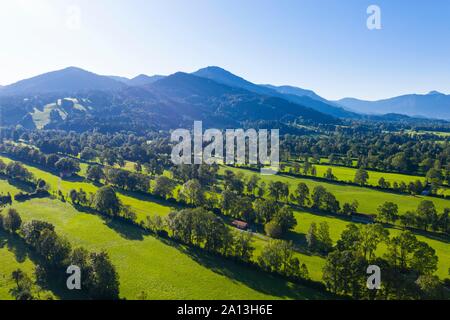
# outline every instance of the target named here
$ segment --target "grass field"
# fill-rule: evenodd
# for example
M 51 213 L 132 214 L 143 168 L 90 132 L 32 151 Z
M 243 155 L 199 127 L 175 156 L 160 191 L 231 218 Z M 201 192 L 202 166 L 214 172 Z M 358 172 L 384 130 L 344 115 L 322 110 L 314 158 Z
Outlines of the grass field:
M 29 276 L 32 277 L 35 267 L 33 263 L 27 255 L 25 249 L 22 244 L 15 240 L 12 240 L 10 236 L 1 231 L 0 232 L 0 300 L 13 299 L 9 291 L 16 286 L 10 274 L 15 270 L 19 268 Z
M 399 211 L 401 214 L 409 210 L 415 210 L 421 200 L 429 200 L 433 201 L 438 211 L 442 212 L 444 208 L 450 207 L 450 200 L 425 196 L 419 196 L 405 195 L 375 190 L 368 188 L 364 188 L 355 186 L 345 185 L 329 182 L 321 182 L 308 179 L 293 177 L 285 175 L 268 175 L 260 177 L 267 185 L 270 181 L 281 181 L 290 185 L 290 191 L 293 192 L 299 182 L 303 182 L 307 184 L 311 192 L 315 186 L 322 185 L 329 191 L 333 193 L 342 205 L 346 202 L 350 203 L 356 200 L 359 202 L 359 212 L 369 214 L 376 214 L 378 206 L 387 201 L 395 202 L 399 207 Z M 231 170 L 237 172 L 241 172 L 245 175 L 251 175 L 256 173 L 249 170 L 229 167 L 221 167 L 220 172 L 222 173 L 226 170 Z
M 295 242 L 300 244 L 305 243 L 305 236 L 312 222 L 318 224 L 321 222 L 327 222 L 330 229 L 330 236 L 335 243 L 339 239 L 342 232 L 345 228 L 351 222 L 331 216 L 319 215 L 301 211 L 296 211 L 295 216 L 298 223 L 294 230 L 290 233 L 289 238 Z M 450 267 L 450 245 L 448 241 L 447 242 L 435 239 L 430 236 L 416 234 L 417 239 L 425 242 L 435 249 L 439 258 L 438 267 L 436 274 L 443 279 L 448 277 L 448 271 Z M 311 266 L 322 266 L 324 262 L 320 257 L 314 257 L 319 259 L 317 259 L 310 261 Z M 389 228 L 390 236 L 397 236 L 401 231 L 400 229 Z M 386 245 L 380 245 L 377 255 L 381 255 L 385 253 L 386 249 Z
M 313 290 L 292 284 L 283 280 L 220 258 L 207 256 L 200 252 L 159 240 L 151 236 L 143 234 L 139 229 L 104 219 L 99 216 L 78 212 L 70 205 L 57 200 L 43 199 L 35 199 L 21 203 L 15 203 L 14 207 L 20 212 L 24 220 L 38 219 L 48 221 L 56 226 L 56 231 L 66 237 L 74 246 L 83 246 L 93 251 L 105 249 L 110 255 L 113 263 L 116 267 L 120 276 L 120 286 L 121 297 L 134 300 L 141 291 L 146 291 L 149 299 L 274 299 L 283 298 L 292 299 L 323 298 L 324 296 Z
M 402 174 L 394 173 L 387 173 L 367 170 L 369 177 L 367 183 L 373 186 L 377 186 L 380 178 L 382 177 L 388 182 L 392 185 L 395 182 L 399 183 L 403 181 L 407 184 L 411 182 L 415 182 L 416 180 L 425 181 L 425 177 L 419 176 Z M 337 180 L 347 182 L 353 182 L 356 173 L 358 169 L 354 168 L 338 166 L 319 164 L 315 165 L 317 172 L 317 177 L 323 177 L 326 172 L 328 168 L 331 168 L 333 173 L 336 177 Z
M 119 196 L 123 203 L 132 207 L 137 215 L 138 220 L 143 220 L 148 215 L 158 214 L 165 215 L 169 213 L 173 208 L 165 203 L 163 203 L 150 196 L 142 195 L 135 195 L 131 196 L 126 192 L 120 192 Z M 95 193 L 98 187 L 89 182 L 85 182 L 82 178 L 76 179 L 62 179 L 51 173 L 37 168 L 33 166 L 25 165 L 28 170 L 33 173 L 35 177 L 44 179 L 50 186 L 52 191 L 56 191 L 61 190 L 65 196 L 72 188 L 77 190 L 81 188 L 88 193 L 90 192 Z M 4 157 L 0 157 L 5 163 L 12 161 L 8 158 Z
M 166 268 L 168 263 L 162 257 L 158 256 L 162 252 L 170 252 L 168 259 L 181 259 L 183 268 L 199 268 L 191 266 L 186 257 L 198 262 L 198 256 L 181 247 L 175 248 L 149 236 L 143 235 L 135 236 L 136 232 L 123 231 L 129 228 L 105 221 L 98 217 L 78 212 L 68 204 L 64 204 L 59 201 L 46 199 L 16 204 L 20 212 L 28 212 L 27 217 L 42 219 L 61 226 L 61 231 L 74 243 L 95 249 L 112 248 L 111 255 L 116 261 L 121 274 L 130 279 L 121 291 L 124 297 L 135 298 L 141 287 L 136 275 L 131 275 L 131 266 L 137 263 L 137 271 L 145 267 L 129 257 L 118 248 L 126 245 L 130 247 L 130 252 L 139 256 L 143 263 L 148 263 L 152 260 L 157 261 Z M 307 179 L 302 179 L 285 176 L 262 176 L 267 181 L 279 179 L 294 186 L 300 181 L 305 181 L 312 190 L 312 185 L 322 184 L 329 190 L 336 194 L 341 202 L 342 196 L 358 200 L 362 208 L 371 206 L 367 203 L 376 199 L 382 202 L 387 201 L 386 196 L 398 203 L 402 211 L 401 203 L 410 204 L 411 199 L 418 203 L 422 197 L 406 196 L 377 191 L 371 189 L 317 182 Z M 345 227 L 349 222 L 334 216 L 327 216 L 303 212 L 295 212 L 298 224 L 294 231 L 290 233 L 290 238 L 300 247 L 305 245 L 305 235 L 311 223 L 324 221 L 328 222 L 332 239 L 336 241 Z M 139 200 L 136 194 L 120 194 L 123 202 L 130 205 L 138 214 L 138 219 L 142 219 L 147 215 L 159 214 L 164 216 L 172 209 L 164 202 L 156 203 L 152 197 L 139 195 Z M 36 176 L 44 179 L 51 184 L 53 190 L 61 189 L 65 193 L 74 188 L 82 188 L 88 192 L 95 192 L 97 187 L 87 182 L 61 180 L 53 174 L 31 166 L 27 166 Z M 442 278 L 447 277 L 447 271 L 450 266 L 450 251 L 447 243 L 418 235 L 419 240 L 426 241 L 436 250 L 439 257 L 439 269 L 437 273 Z M 310 255 L 306 253 L 297 253 L 299 260 L 307 265 L 311 278 L 320 281 L 322 277 L 322 268 L 325 262 L 325 258 L 315 255 Z M 223 270 L 214 259 L 209 258 L 207 263 L 200 263 L 202 267 L 218 270 L 225 287 L 229 289 L 230 296 L 233 290 L 227 280 L 222 279 L 224 274 L 234 274 L 227 270 Z M 303 298 L 287 293 L 280 295 L 264 291 L 264 297 L 260 296 L 260 290 L 251 293 L 247 289 L 242 289 L 242 297 L 248 293 L 253 298 L 263 298 L 273 296 L 292 298 Z M 170 276 L 158 268 L 155 272 L 160 275 L 152 275 L 142 278 L 145 288 L 148 282 L 166 281 Z M 255 239 L 256 255 L 261 251 L 267 240 L 265 236 L 257 235 Z M 8 191 L 14 194 L 19 190 L 10 185 L 4 180 L 0 180 L 0 191 Z M 156 250 L 155 256 L 147 257 L 142 243 Z M 199 298 L 199 289 L 195 288 L 183 297 L 187 297 L 191 294 Z M 448 200 L 430 198 L 434 201 L 441 200 L 440 206 L 448 205 Z M 163 298 L 173 299 L 176 293 L 172 296 L 168 292 L 162 294 Z M 155 299 L 158 293 L 151 290 L 146 294 Z M 251 170 L 233 169 L 248 174 L 252 174 Z M 77 235 L 76 229 L 91 230 Z M 92 224 L 96 225 L 100 233 L 90 229 Z M 391 234 L 397 234 L 400 230 L 390 229 Z M 354 190 L 355 194 L 347 195 L 349 189 Z M 33 206 L 39 201 L 45 201 L 38 205 L 39 209 Z M 247 280 L 241 277 L 241 288 L 242 283 L 246 284 Z M 186 276 L 188 270 L 184 270 L 180 273 Z M 248 271 L 246 277 L 251 275 L 255 271 Z M 5 162 L 11 161 L 7 158 L 2 157 Z M 381 246 L 380 254 L 386 249 Z M 285 283 L 283 287 L 291 287 Z M 308 293 L 309 297 L 316 293 Z M 173 286 L 177 285 L 167 280 Z M 96 235 L 89 235 L 92 231 Z

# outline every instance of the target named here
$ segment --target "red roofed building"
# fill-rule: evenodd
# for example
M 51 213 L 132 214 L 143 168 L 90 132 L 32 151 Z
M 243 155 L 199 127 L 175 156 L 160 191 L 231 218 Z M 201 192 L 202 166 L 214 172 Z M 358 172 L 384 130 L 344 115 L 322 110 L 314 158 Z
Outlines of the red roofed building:
M 248 223 L 238 220 L 234 220 L 232 223 L 232 225 L 242 230 L 246 230 L 248 227 Z

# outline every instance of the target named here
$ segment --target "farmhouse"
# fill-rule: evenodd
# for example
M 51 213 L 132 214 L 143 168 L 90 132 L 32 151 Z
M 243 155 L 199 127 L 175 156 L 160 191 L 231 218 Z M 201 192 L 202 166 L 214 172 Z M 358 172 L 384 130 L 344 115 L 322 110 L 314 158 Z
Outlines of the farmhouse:
M 232 226 L 233 225 L 239 229 L 243 230 L 247 230 L 248 226 L 248 223 L 247 223 L 243 221 L 237 220 L 235 220 L 232 222 Z

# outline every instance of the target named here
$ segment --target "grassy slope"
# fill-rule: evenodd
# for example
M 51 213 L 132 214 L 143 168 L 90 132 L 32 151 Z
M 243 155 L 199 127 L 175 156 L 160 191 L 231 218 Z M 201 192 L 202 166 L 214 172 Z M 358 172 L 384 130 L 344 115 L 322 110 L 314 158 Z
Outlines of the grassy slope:
M 71 206 L 57 200 L 43 199 L 37 199 L 21 203 L 15 203 L 14 207 L 20 212 L 24 220 L 39 219 L 54 223 L 57 232 L 67 237 L 72 244 L 83 246 L 91 250 L 107 249 L 119 273 L 121 282 L 121 296 L 132 300 L 140 291 L 146 291 L 150 299 L 248 299 L 293 298 L 297 299 L 323 297 L 312 290 L 301 287 L 296 287 L 282 279 L 274 278 L 266 274 L 217 258 L 205 256 L 194 251 L 190 251 L 183 247 L 165 243 L 151 236 L 145 235 L 135 228 L 104 220 L 100 216 L 78 212 Z

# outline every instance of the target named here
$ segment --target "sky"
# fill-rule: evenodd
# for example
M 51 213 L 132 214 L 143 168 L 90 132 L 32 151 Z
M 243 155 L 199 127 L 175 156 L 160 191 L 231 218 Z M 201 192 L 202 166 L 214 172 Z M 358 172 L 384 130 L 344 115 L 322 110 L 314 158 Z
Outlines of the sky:
M 309 89 L 328 99 L 351 97 L 373 100 L 411 93 L 425 93 L 434 90 L 450 94 L 450 0 L 419 1 L 397 0 L 196 0 L 0 0 L 0 86 L 46 72 L 76 66 L 99 74 L 131 77 L 141 74 L 170 74 L 178 71 L 191 72 L 206 66 L 217 65 L 256 83 L 268 83 L 276 85 L 291 85 Z M 380 30 L 367 28 L 368 8 L 372 4 L 380 9 Z

